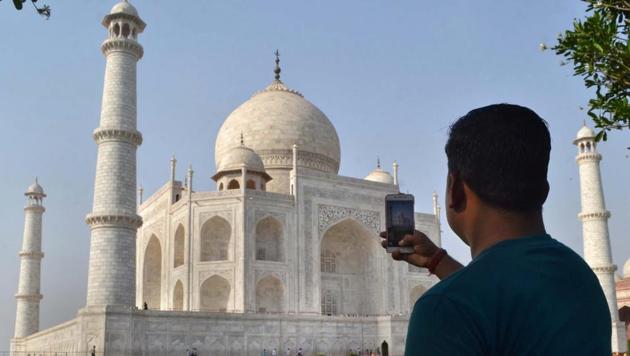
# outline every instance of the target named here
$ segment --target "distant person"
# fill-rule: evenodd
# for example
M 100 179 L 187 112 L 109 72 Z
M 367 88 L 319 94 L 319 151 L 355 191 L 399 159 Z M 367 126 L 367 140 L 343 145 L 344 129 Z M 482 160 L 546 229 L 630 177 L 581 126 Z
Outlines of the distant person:
M 300 347 L 297 352 L 296 356 L 303 356 L 303 352 L 301 347 Z
M 291 354 L 291 349 L 289 348 L 287 348 L 285 355 L 286 356 L 290 356 Z
M 146 301 L 143 303 L 143 310 L 148 310 L 148 305 Z
M 547 176 L 550 151 L 550 137 L 546 122 L 530 109 L 516 105 L 498 104 L 473 110 L 452 124 L 445 149 L 448 161 L 448 172 L 446 194 L 446 216 L 451 229 L 470 247 L 472 262 L 464 267 L 435 245 L 421 232 L 406 236 L 399 244 L 414 247 L 415 253 L 406 255 L 394 253 L 392 257 L 429 270 L 442 280 L 418 300 L 411 315 L 406 343 L 405 356 L 425 355 L 436 356 L 469 355 L 491 356 L 498 355 L 581 355 L 588 356 L 611 355 L 611 320 L 606 299 L 596 276 L 579 255 L 547 234 L 543 221 L 542 208 L 549 191 Z
M 271 356 L 278 356 L 277 351 L 277 350 L 278 349 L 274 348 L 271 353 Z

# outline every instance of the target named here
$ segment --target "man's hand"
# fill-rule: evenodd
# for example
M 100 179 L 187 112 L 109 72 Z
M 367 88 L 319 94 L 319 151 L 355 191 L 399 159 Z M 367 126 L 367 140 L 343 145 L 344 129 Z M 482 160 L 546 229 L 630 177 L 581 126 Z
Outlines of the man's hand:
M 398 251 L 392 253 L 392 258 L 396 260 L 401 260 L 418 267 L 422 267 L 426 268 L 432 256 L 434 256 L 439 247 L 434 244 L 425 234 L 419 231 L 415 230 L 413 235 L 406 235 L 399 243 L 400 247 L 410 246 L 414 249 L 413 253 L 402 254 Z M 435 274 L 438 278 L 443 279 L 460 270 L 464 267 L 457 261 L 448 255 L 445 255 L 438 264 L 435 269 Z M 387 246 L 387 233 L 383 232 L 379 235 L 383 238 L 382 245 L 385 249 Z
M 402 260 L 418 267 L 424 267 L 426 268 L 429 261 L 439 248 L 423 233 L 415 229 L 414 235 L 407 235 L 399 242 L 399 246 L 404 247 L 408 246 L 413 247 L 414 251 L 413 253 L 407 253 L 403 254 L 398 251 L 392 253 L 392 257 L 396 260 Z M 383 239 L 381 243 L 385 249 L 387 246 L 387 232 L 381 232 L 380 235 Z

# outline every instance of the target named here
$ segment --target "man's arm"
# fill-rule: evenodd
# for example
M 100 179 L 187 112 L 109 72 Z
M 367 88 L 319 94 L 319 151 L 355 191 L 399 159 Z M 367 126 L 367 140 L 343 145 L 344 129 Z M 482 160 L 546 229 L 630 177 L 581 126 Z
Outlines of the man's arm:
M 418 267 L 427 267 L 431 259 L 439 249 L 425 234 L 415 229 L 414 235 L 406 235 L 400 242 L 400 246 L 412 246 L 414 249 L 414 253 L 404 254 L 397 252 L 392 253 L 392 257 L 396 260 L 401 260 Z M 435 268 L 435 275 L 440 279 L 444 279 L 463 268 L 464 266 L 447 254 L 443 257 Z M 387 247 L 387 232 L 383 232 L 379 235 L 384 239 L 382 242 L 383 247 Z

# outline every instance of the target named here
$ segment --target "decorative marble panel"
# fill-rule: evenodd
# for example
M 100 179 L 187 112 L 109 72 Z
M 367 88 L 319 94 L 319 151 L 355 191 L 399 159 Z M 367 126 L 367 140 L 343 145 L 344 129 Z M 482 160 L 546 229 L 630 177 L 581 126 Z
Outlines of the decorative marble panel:
M 319 206 L 318 219 L 318 226 L 321 238 L 322 233 L 331 226 L 340 221 L 346 218 L 351 217 L 362 223 L 364 225 L 371 231 L 378 235 L 381 231 L 380 218 L 380 213 L 376 211 L 367 210 L 320 204 Z

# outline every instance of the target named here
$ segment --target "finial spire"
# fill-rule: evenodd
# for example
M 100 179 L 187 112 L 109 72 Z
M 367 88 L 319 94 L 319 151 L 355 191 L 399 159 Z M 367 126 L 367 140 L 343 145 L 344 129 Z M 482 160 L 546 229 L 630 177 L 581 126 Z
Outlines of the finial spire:
M 244 146 L 244 136 L 242 132 L 241 131 L 240 138 L 240 142 L 241 146 Z
M 275 75 L 275 80 L 280 80 L 280 77 L 281 69 L 279 65 L 280 61 L 279 57 L 280 55 L 279 50 L 276 49 L 275 53 L 275 67 L 274 71 Z
M 377 168 L 381 168 L 380 159 L 381 158 L 377 156 Z

